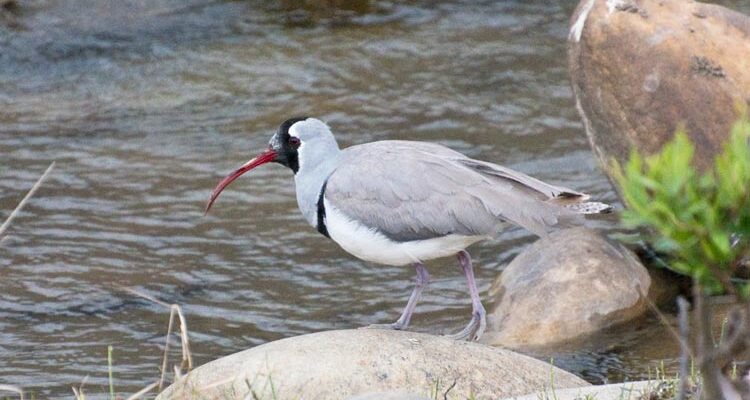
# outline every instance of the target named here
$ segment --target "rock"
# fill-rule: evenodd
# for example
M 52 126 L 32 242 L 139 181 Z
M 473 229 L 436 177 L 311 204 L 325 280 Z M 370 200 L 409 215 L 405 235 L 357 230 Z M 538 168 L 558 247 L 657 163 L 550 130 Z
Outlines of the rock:
M 503 271 L 490 290 L 490 295 L 496 305 L 488 315 L 488 330 L 482 340 L 487 343 L 513 348 L 535 348 L 571 340 L 632 319 L 642 315 L 648 309 L 647 296 L 652 281 L 645 268 L 630 251 L 620 244 L 611 243 L 597 233 L 587 228 L 578 227 L 555 232 L 548 238 L 538 240 L 515 258 Z
M 409 389 L 409 393 L 427 395 L 437 390 L 441 399 L 447 390 L 453 398 L 467 398 L 471 395 L 479 399 L 519 395 L 549 387 L 550 374 L 554 373 L 554 384 L 559 388 L 585 386 L 586 382 L 575 376 L 538 360 L 507 350 L 489 347 L 481 344 L 455 341 L 447 338 L 417 333 L 368 329 L 321 332 L 275 341 L 216 360 L 199 367 L 161 393 L 157 399 L 244 399 L 252 391 L 260 398 L 293 399 L 340 399 L 363 393 Z
M 414 394 L 407 391 L 390 391 L 386 392 L 372 392 L 364 394 L 357 395 L 349 397 L 345 400 L 430 400 L 430 398 Z
M 612 157 L 622 163 L 626 160 L 632 146 L 647 154 L 657 151 L 671 138 L 679 125 L 683 123 L 696 147 L 695 162 L 699 168 L 708 167 L 728 136 L 732 124 L 738 117 L 737 104 L 750 104 L 750 17 L 720 6 L 680 0 L 582 0 L 572 16 L 569 37 L 569 70 L 577 107 L 582 117 L 591 145 L 602 163 L 609 167 Z
M 657 393 L 660 388 L 665 384 L 675 385 L 675 381 L 642 381 L 584 387 L 580 388 L 559 389 L 542 391 L 526 395 L 503 399 L 504 400 L 537 400 L 541 399 L 574 400 L 589 399 L 604 400 L 641 399 L 644 394 Z M 668 398 L 666 397 L 657 397 L 660 398 Z M 652 397 L 645 397 L 649 399 Z

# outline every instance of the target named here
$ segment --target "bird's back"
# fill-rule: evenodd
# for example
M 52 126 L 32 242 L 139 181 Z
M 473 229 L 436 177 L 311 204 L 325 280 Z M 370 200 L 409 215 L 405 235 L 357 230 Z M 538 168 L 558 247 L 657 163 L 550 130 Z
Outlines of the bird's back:
M 341 213 L 397 241 L 422 240 L 450 235 L 483 236 L 494 235 L 504 222 L 510 222 L 523 227 L 539 235 L 543 235 L 562 218 L 575 213 L 556 203 L 554 199 L 567 199 L 572 202 L 585 200 L 587 196 L 569 189 L 550 185 L 521 173 L 490 163 L 472 159 L 441 145 L 424 142 L 400 141 L 381 141 L 351 147 L 342 151 L 339 165 L 328 179 L 325 192 L 326 200 Z

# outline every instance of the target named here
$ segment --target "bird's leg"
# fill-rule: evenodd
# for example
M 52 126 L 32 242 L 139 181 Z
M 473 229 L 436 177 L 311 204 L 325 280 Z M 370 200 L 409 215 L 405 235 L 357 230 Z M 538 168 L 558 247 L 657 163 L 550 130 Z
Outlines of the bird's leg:
M 448 336 L 456 340 L 470 340 L 475 341 L 479 339 L 485 330 L 486 324 L 486 312 L 482 304 L 475 281 L 473 271 L 471 259 L 469 253 L 462 249 L 457 255 L 458 260 L 466 278 L 472 302 L 472 318 L 468 325 L 463 330 L 456 334 Z
M 422 263 L 415 263 L 416 275 L 416 281 L 415 286 L 410 296 L 406 306 L 397 321 L 391 324 L 376 324 L 370 325 L 366 328 L 403 330 L 407 328 L 414 310 L 423 290 L 427 286 L 430 277 L 426 268 Z

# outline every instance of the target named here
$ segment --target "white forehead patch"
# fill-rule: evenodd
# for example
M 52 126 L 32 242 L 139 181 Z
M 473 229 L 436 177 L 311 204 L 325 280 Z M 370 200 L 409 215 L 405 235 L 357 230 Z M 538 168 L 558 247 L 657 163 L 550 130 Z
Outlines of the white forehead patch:
M 320 164 L 332 155 L 338 154 L 339 150 L 338 146 L 329 128 L 323 121 L 313 118 L 308 118 L 305 120 L 299 121 L 291 125 L 287 131 L 290 136 L 299 139 L 299 144 L 296 150 L 299 166 L 298 173 L 294 176 L 297 178 L 304 175 L 307 168 Z
M 295 137 L 299 138 L 300 134 L 299 136 L 298 128 L 300 124 L 306 121 L 307 120 L 303 121 L 300 121 L 295 123 L 290 127 L 288 131 L 289 135 Z
M 324 135 L 329 130 L 326 124 L 319 120 L 314 118 L 307 118 L 306 120 L 300 121 L 293 124 L 288 131 L 289 135 L 302 139 L 309 139 Z
M 289 129 L 288 132 L 290 136 L 300 139 L 300 136 L 305 130 L 306 123 L 311 119 L 309 117 L 308 119 L 294 123 Z M 298 162 L 298 166 L 301 171 L 305 163 L 305 152 L 304 154 L 305 142 L 300 140 L 300 144 L 297 150 Z
M 299 138 L 302 136 L 307 136 L 306 133 L 311 130 L 314 130 L 313 126 L 315 125 L 314 123 L 315 119 L 311 118 L 306 119 L 295 123 L 289 128 L 289 135 L 295 137 Z

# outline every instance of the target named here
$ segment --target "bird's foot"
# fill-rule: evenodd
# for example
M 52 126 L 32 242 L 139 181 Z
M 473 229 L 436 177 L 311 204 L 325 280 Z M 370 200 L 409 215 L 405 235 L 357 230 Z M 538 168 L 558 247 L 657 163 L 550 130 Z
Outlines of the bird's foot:
M 468 325 L 463 330 L 456 334 L 447 336 L 455 340 L 459 340 L 478 341 L 486 327 L 486 312 L 482 304 L 474 277 L 471 259 L 469 253 L 462 249 L 457 255 L 460 266 L 464 272 L 472 301 L 472 318 Z
M 445 336 L 455 340 L 478 341 L 482 335 L 486 327 L 486 314 L 483 309 L 473 312 L 471 321 L 469 323 L 463 330 L 455 334 L 449 335 Z
M 396 322 L 388 324 L 373 324 L 360 328 L 363 329 L 370 329 L 391 330 L 405 330 L 407 326 L 403 323 L 399 321 L 396 321 Z

